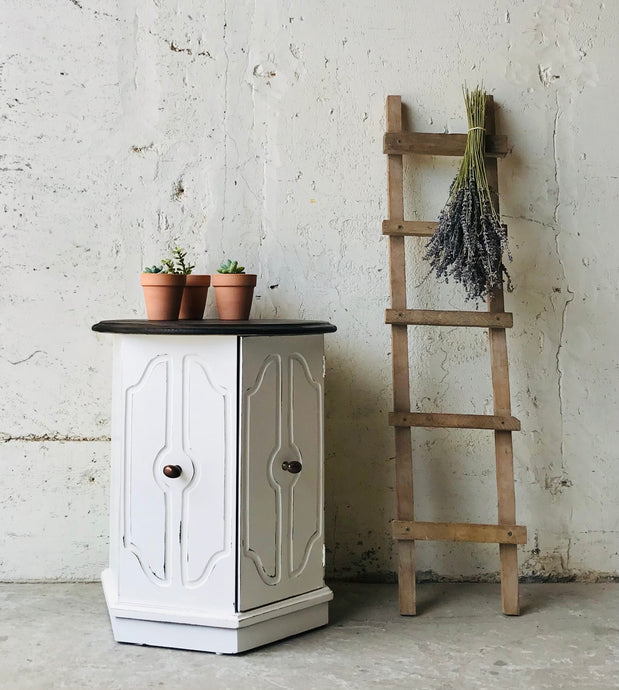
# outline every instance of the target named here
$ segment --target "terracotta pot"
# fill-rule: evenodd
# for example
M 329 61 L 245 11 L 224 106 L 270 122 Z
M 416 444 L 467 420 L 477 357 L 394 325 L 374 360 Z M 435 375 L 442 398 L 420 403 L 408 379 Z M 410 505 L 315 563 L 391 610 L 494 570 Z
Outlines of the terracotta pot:
M 191 274 L 186 276 L 187 279 L 183 293 L 179 316 L 179 319 L 186 319 L 199 320 L 203 319 L 207 296 L 208 288 L 210 284 L 210 275 Z
M 142 273 L 141 278 L 144 294 L 148 320 L 177 320 L 179 313 L 184 288 L 187 276 L 183 275 L 155 273 Z
M 248 320 L 257 278 L 255 274 L 218 274 L 212 274 L 212 284 L 215 289 L 216 300 L 220 320 Z

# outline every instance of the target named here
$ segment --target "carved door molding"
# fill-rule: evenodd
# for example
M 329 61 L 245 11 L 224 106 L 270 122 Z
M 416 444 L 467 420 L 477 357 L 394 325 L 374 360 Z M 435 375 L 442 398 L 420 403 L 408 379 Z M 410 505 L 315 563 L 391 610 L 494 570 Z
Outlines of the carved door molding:
M 240 610 L 246 610 L 300 594 L 323 586 L 323 403 L 323 336 L 243 339 L 241 375 L 240 458 Z

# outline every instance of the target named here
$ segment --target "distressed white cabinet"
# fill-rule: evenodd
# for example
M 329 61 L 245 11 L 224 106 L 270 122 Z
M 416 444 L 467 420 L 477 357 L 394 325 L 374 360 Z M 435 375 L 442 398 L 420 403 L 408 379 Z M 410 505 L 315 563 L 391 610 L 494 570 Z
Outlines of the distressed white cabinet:
M 110 563 L 101 576 L 114 634 L 117 641 L 227 653 L 241 652 L 327 623 L 331 591 L 324 584 L 323 473 L 323 334 L 336 329 L 328 323 L 272 320 L 228 322 L 206 320 L 185 322 L 107 321 L 92 327 L 95 331 L 115 333 L 113 397 Z

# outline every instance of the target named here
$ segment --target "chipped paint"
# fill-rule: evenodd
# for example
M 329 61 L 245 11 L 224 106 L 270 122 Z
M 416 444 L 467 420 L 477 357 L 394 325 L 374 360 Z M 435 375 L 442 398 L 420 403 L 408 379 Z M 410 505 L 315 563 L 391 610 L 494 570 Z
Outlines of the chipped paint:
M 5 147 L 0 161 L 3 195 L 0 368 L 3 391 L 0 424 L 0 524 L 21 521 L 23 530 L 0 534 L 2 579 L 94 578 L 106 562 L 111 339 L 88 331 L 101 318 L 141 318 L 144 314 L 138 274 L 176 242 L 186 247 L 200 272 L 211 272 L 225 256 L 237 257 L 259 275 L 253 316 L 331 319 L 340 330 L 327 338 L 326 461 L 327 572 L 333 578 L 391 581 L 397 566 L 388 524 L 395 516 L 393 435 L 385 420 L 391 408 L 390 335 L 383 322 L 388 299 L 387 243 L 380 230 L 386 211 L 385 163 L 382 151 L 385 95 L 402 93 L 408 123 L 417 130 L 456 132 L 465 129 L 460 84 L 483 82 L 496 98 L 498 128 L 509 136 L 512 154 L 500 162 L 501 206 L 511 234 L 515 291 L 506 300 L 515 322 L 508 339 L 513 409 L 524 430 L 514 438 L 518 521 L 529 527 L 530 543 L 520 551 L 522 576 L 533 579 L 607 579 L 618 575 L 619 493 L 618 305 L 616 219 L 619 214 L 616 43 L 619 9 L 615 3 L 551 2 L 538 4 L 497 0 L 479 17 L 464 0 L 447 0 L 439 14 L 431 1 L 381 3 L 273 2 L 183 0 L 179 2 L 70 0 L 56 4 L 9 0 L 14 28 L 0 47 L 0 84 Z M 496 519 L 493 447 L 485 432 L 421 430 L 414 432 L 416 509 L 419 519 L 492 522 Z M 415 410 L 484 413 L 492 410 L 486 334 L 456 329 L 410 329 L 412 398 Z M 416 552 L 421 580 L 495 580 L 498 556 L 493 546 L 423 543 Z M 407 215 L 421 220 L 436 218 L 457 165 L 455 160 L 406 160 Z M 466 307 L 456 288 L 436 286 L 421 263 L 422 247 L 411 240 L 410 306 L 455 309 Z M 216 315 L 211 294 L 206 316 Z M 95 455 L 99 474 L 88 474 Z

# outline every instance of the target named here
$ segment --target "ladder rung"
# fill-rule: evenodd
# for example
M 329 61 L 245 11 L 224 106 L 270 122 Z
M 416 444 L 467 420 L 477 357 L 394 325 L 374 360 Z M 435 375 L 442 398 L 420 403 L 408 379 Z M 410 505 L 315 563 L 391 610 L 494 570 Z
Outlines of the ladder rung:
M 428 237 L 432 236 L 437 226 L 437 222 L 415 221 L 399 221 L 383 220 L 382 231 L 383 235 L 398 236 L 405 236 Z
M 448 428 L 481 429 L 512 431 L 520 431 L 520 421 L 512 416 L 463 414 L 431 413 L 391 412 L 389 416 L 389 425 L 399 427 L 427 427 Z
M 385 154 L 400 154 L 409 153 L 450 156 L 463 156 L 465 151 L 467 134 L 424 133 L 412 132 L 394 132 L 384 134 L 383 150 Z M 509 153 L 507 135 L 486 135 L 485 151 L 486 157 L 504 157 Z
M 386 309 L 386 323 L 400 325 L 424 325 L 466 327 L 509 328 L 513 327 L 513 314 L 504 312 L 485 312 L 451 311 L 408 309 L 402 310 Z
M 394 520 L 392 524 L 392 537 L 397 540 L 439 540 L 484 543 L 513 544 L 527 544 L 527 530 L 525 526 L 511 525 L 499 525 L 464 523 L 440 523 Z

